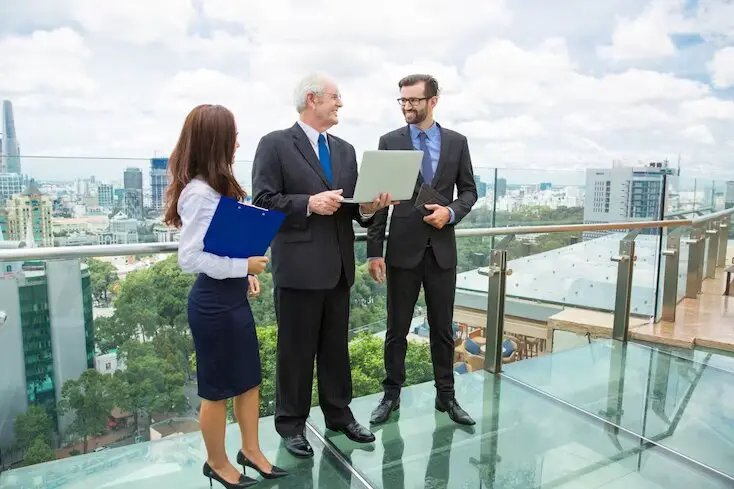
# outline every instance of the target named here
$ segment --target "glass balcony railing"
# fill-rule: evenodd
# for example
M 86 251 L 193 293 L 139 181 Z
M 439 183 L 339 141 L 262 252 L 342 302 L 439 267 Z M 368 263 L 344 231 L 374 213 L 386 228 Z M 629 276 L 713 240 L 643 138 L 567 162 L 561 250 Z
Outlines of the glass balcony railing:
M 480 201 L 457 228 L 458 270 L 454 317 L 456 397 L 478 424 L 463 429 L 434 409 L 434 388 L 425 300 L 419 296 L 409 336 L 406 382 L 399 415 L 374 430 L 377 442 L 359 446 L 326 429 L 315 394 L 308 433 L 316 454 L 313 459 L 295 460 L 282 446 L 274 427 L 276 328 L 269 271 L 261 275 L 262 294 L 252 302 L 260 342 L 263 374 L 260 439 L 267 458 L 293 473 L 276 487 L 516 487 L 606 487 L 624 481 L 632 487 L 731 487 L 734 476 L 730 463 L 734 441 L 726 406 L 734 392 L 734 358 L 722 353 L 623 342 L 636 328 L 663 318 L 683 299 L 697 296 L 706 280 L 726 262 L 730 216 L 715 208 L 700 215 L 666 216 L 670 229 L 636 220 L 616 227 L 589 214 L 584 203 L 604 207 L 603 199 L 589 202 L 580 192 L 586 172 L 551 173 L 480 169 L 476 173 L 488 184 Z M 51 487 L 201 487 L 205 450 L 199 433 L 195 376 L 196 360 L 186 318 L 186 298 L 194 277 L 177 268 L 174 243 L 113 243 L 93 248 L 23 248 L 7 239 L 0 250 L 0 308 L 4 319 L 0 331 L 0 488 Z M 381 396 L 387 291 L 368 276 L 364 241 L 355 245 L 358 268 L 351 298 L 350 348 L 355 416 L 365 425 Z M 664 214 L 665 184 L 638 206 Z M 228 453 L 235 454 L 240 437 L 235 426 L 228 427 Z

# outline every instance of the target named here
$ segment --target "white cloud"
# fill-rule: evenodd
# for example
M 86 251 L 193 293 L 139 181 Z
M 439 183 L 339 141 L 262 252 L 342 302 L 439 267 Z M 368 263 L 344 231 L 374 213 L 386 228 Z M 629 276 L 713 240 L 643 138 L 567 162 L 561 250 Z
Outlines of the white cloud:
M 601 57 L 614 60 L 639 60 L 674 56 L 677 51 L 670 34 L 676 33 L 691 32 L 695 30 L 693 22 L 684 18 L 682 14 L 684 0 L 654 0 L 637 18 L 619 18 L 612 37 L 612 44 L 598 47 L 598 52 Z
M 187 111 L 199 103 L 223 103 L 236 114 L 240 136 L 239 159 L 250 159 L 262 134 L 292 125 L 296 117 L 291 98 L 294 81 L 308 72 L 323 71 L 334 76 L 345 100 L 339 123 L 332 131 L 353 143 L 359 152 L 376 147 L 379 135 L 405 123 L 398 104 L 397 80 L 409 73 L 426 72 L 436 75 L 443 90 L 436 113 L 439 123 L 468 135 L 475 166 L 554 169 L 609 165 L 613 158 L 632 162 L 668 158 L 700 162 L 700 171 L 730 165 L 732 93 L 712 88 L 701 75 L 710 69 L 719 88 L 732 83 L 726 62 L 705 66 L 726 35 L 727 22 L 706 18 L 715 3 L 700 0 L 699 13 L 684 11 L 679 0 L 638 4 L 632 0 L 617 0 L 599 10 L 580 0 L 570 0 L 563 8 L 580 16 L 564 15 L 561 23 L 541 4 L 506 2 L 502 0 L 468 0 L 459 7 L 437 0 L 398 10 L 393 2 L 335 4 L 327 2 L 208 0 L 105 2 L 100 6 L 88 0 L 57 0 L 65 6 L 39 18 L 24 12 L 21 19 L 0 19 L 0 25 L 13 27 L 0 37 L 1 94 L 14 100 L 16 120 L 24 154 L 48 154 L 145 157 L 170 152 Z M 714 38 L 696 58 L 669 49 L 670 34 L 699 30 Z M 124 165 L 112 162 L 88 164 L 78 161 L 73 170 L 106 178 L 120 178 Z M 27 170 L 66 178 L 64 167 L 27 161 Z M 601 61 L 596 47 L 607 44 L 607 57 L 624 63 Z M 246 175 L 249 167 L 240 164 L 237 174 Z M 619 22 L 609 12 L 619 12 Z
M 37 31 L 26 37 L 12 36 L 0 40 L 0 74 L 0 91 L 7 91 L 13 93 L 28 93 L 36 91 L 45 91 L 55 94 L 59 93 L 87 91 L 94 88 L 95 83 L 87 71 L 86 63 L 91 53 L 80 34 L 66 27 L 52 31 Z
M 378 0 L 370 2 L 348 2 L 336 4 L 327 0 L 304 2 L 297 0 L 271 0 L 267 2 L 243 2 L 239 0 L 201 0 L 203 11 L 209 18 L 238 23 L 261 45 L 272 42 L 303 43 L 343 44 L 346 38 L 350 44 L 374 44 L 391 50 L 398 42 L 405 54 L 409 53 L 409 47 L 422 47 L 422 51 L 444 50 L 452 44 L 449 40 L 485 30 L 490 26 L 507 23 L 511 18 L 505 0 L 465 0 L 460 8 L 443 0 L 425 0 L 408 8 L 396 8 L 394 0 Z
M 730 0 L 698 0 L 697 22 L 700 34 L 707 40 L 720 43 L 725 43 L 734 41 L 734 3 Z
M 717 99 L 713 97 L 708 97 L 703 99 L 684 101 L 680 107 L 680 115 L 687 120 L 703 120 L 707 119 L 716 120 L 734 120 L 734 101 Z
M 734 87 L 734 46 L 730 46 L 717 51 L 708 66 L 708 67 L 712 75 L 712 80 L 715 86 L 719 88 L 725 88 Z M 732 13 L 734 16 L 734 11 Z
M 536 103 L 544 104 L 550 102 L 548 89 L 563 84 L 568 81 L 575 68 L 570 59 L 565 40 L 560 38 L 554 38 L 545 41 L 535 49 L 529 50 L 523 49 L 509 40 L 492 40 L 484 47 L 468 57 L 464 64 L 464 74 L 468 85 L 466 89 L 471 92 L 480 100 L 486 103 L 505 104 Z
M 682 136 L 696 143 L 709 145 L 715 143 L 714 137 L 708 127 L 700 124 L 698 125 L 691 126 L 682 131 Z
M 82 25 L 85 30 L 101 38 L 141 45 L 157 42 L 169 42 L 174 44 L 185 37 L 189 25 L 194 19 L 196 11 L 191 0 L 130 0 L 101 2 L 97 0 L 71 0 L 71 17 Z
M 545 133 L 543 128 L 534 118 L 524 115 L 520 116 L 500 119 L 492 121 L 482 120 L 461 123 L 456 126 L 456 130 L 462 133 L 471 139 L 482 140 L 521 140 L 525 138 L 539 136 Z

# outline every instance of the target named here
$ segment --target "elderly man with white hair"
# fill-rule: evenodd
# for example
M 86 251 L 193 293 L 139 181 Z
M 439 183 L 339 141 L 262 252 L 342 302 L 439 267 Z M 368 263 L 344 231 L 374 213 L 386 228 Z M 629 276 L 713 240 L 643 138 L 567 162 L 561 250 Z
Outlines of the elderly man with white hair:
M 275 425 L 287 448 L 294 456 L 309 457 L 314 454 L 304 435 L 305 424 L 310 410 L 314 359 L 317 363 L 319 401 L 328 429 L 340 432 L 355 442 L 368 443 L 375 441 L 374 435 L 356 421 L 349 407 L 352 397 L 352 386 L 348 347 L 350 291 L 355 275 L 353 220 L 365 227 L 369 226 L 374 213 L 390 204 L 390 195 L 382 195 L 370 204 L 342 204 L 343 199 L 353 195 L 357 179 L 357 162 L 354 146 L 326 131 L 338 123 L 338 111 L 342 105 L 341 96 L 334 82 L 325 76 L 311 74 L 300 82 L 295 93 L 295 105 L 300 118 L 292 127 L 267 134 L 260 141 L 254 158 L 252 174 L 254 205 L 283 212 L 287 217 L 272 244 L 272 266 L 278 334 Z

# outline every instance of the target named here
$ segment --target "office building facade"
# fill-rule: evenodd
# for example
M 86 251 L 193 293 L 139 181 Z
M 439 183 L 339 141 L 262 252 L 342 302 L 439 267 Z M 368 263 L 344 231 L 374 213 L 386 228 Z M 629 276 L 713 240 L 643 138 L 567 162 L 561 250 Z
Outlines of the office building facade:
M 61 397 L 61 390 L 66 380 L 77 379 L 87 368 L 94 368 L 94 348 L 91 281 L 87 267 L 76 260 L 56 260 L 47 262 L 25 263 L 22 268 L 17 264 L 0 263 L 3 268 L 10 267 L 0 278 L 0 308 L 7 316 L 5 325 L 0 330 L 0 356 L 3 360 L 3 367 L 0 371 L 0 389 L 3 393 L 0 403 L 0 449 L 12 446 L 14 437 L 13 425 L 15 418 L 33 405 L 43 406 L 54 422 L 57 433 L 64 435 L 71 420 L 68 416 L 59 417 L 56 407 Z
M 19 194 L 12 195 L 6 202 L 7 220 L 7 229 L 6 238 L 13 241 L 30 240 L 32 235 L 33 243 L 39 246 L 53 246 L 53 236 L 51 219 L 53 206 L 52 200 L 48 195 L 42 194 L 34 182 L 30 182 L 26 191 Z
M 143 176 L 141 168 L 128 167 L 124 172 L 124 182 L 125 214 L 129 217 L 133 219 L 139 220 L 143 218 L 144 211 L 143 192 Z
M 608 223 L 612 222 L 657 220 L 661 217 L 664 194 L 667 190 L 663 188 L 664 182 L 664 175 L 672 173 L 670 168 L 657 164 L 650 164 L 650 166 L 632 167 L 617 166 L 610 169 L 587 169 L 586 176 L 586 191 L 584 213 L 584 223 Z M 584 233 L 584 239 L 597 237 L 605 233 Z M 643 234 L 650 232 L 658 232 L 655 230 L 642 230 Z
M 153 210 L 160 211 L 164 209 L 165 190 L 168 184 L 168 158 L 152 158 L 151 161 L 150 175 L 151 195 L 151 206 Z

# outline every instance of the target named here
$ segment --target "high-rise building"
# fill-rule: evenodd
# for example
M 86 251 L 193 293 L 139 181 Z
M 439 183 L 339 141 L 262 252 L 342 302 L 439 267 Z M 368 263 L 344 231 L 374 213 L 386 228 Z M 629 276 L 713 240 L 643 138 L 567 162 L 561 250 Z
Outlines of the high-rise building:
M 586 191 L 584 213 L 584 223 L 606 223 L 615 222 L 656 220 L 660 218 L 663 195 L 663 175 L 671 173 L 667 165 L 652 164 L 646 167 L 632 167 L 616 166 L 610 169 L 587 169 L 586 178 Z M 596 237 L 600 233 L 584 233 L 585 239 Z M 649 230 L 642 230 L 643 235 Z M 654 229 L 649 232 L 658 232 Z
M 114 190 L 112 184 L 107 184 L 101 183 L 98 188 L 98 205 L 105 209 L 112 209 L 114 205 Z
M 125 211 L 125 214 L 130 218 L 139 220 L 143 218 L 144 211 L 143 200 L 143 177 L 141 168 L 130 167 L 124 170 Z
M 15 418 L 26 411 L 30 405 L 41 405 L 50 414 L 57 432 L 63 435 L 73 418 L 58 415 L 56 408 L 64 382 L 70 379 L 76 379 L 88 368 L 94 368 L 94 348 L 91 281 L 87 266 L 76 260 L 57 260 L 57 261 L 26 263 L 20 269 L 12 264 L 0 263 L 1 268 L 11 267 L 11 271 L 0 274 L 0 308 L 7 316 L 5 324 L 0 330 L 0 355 L 4 365 L 0 372 L 0 432 L 0 447 L 11 446 L 14 434 L 13 425 Z
M 20 150 L 17 137 L 12 104 L 8 99 L 3 101 L 2 147 L 0 151 L 2 155 L 2 162 L 0 165 L 0 172 L 5 173 L 12 173 L 21 174 Z
M 482 181 L 479 175 L 475 175 L 474 177 L 475 183 L 477 190 L 478 198 L 482 198 L 486 197 L 487 189 L 487 183 Z
M 505 197 L 507 192 L 507 180 L 504 178 L 499 178 L 496 180 L 496 184 L 497 188 L 496 187 L 495 192 L 497 197 Z
M 7 239 L 15 241 L 31 241 L 40 246 L 53 246 L 53 235 L 51 222 L 53 202 L 50 196 L 41 193 L 35 183 L 31 180 L 26 191 L 19 194 L 14 194 L 8 199 L 6 204 L 8 225 Z
M 21 175 L 16 173 L 0 173 L 0 205 L 4 205 L 5 201 L 11 196 L 23 192 L 23 180 Z
M 167 170 L 168 162 L 168 158 L 152 158 L 151 160 L 150 177 L 152 209 L 159 211 L 164 208 L 164 199 L 166 188 L 168 184 Z
M 728 181 L 727 184 L 724 202 L 725 209 L 728 209 L 734 207 L 734 181 Z

